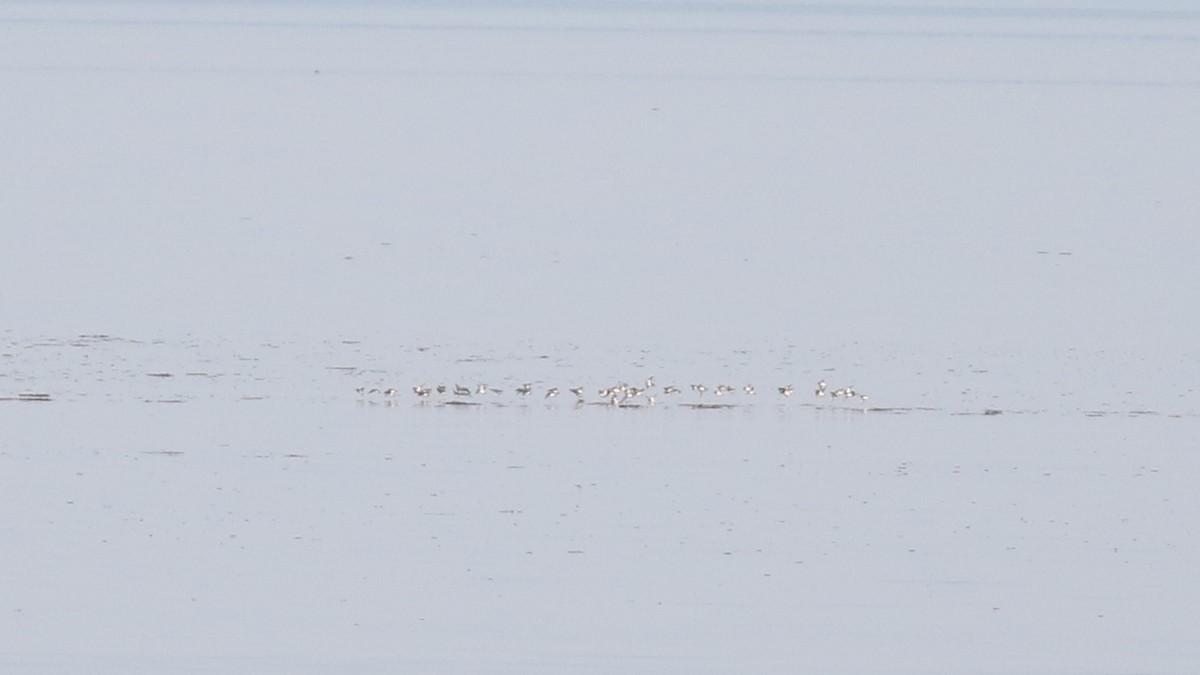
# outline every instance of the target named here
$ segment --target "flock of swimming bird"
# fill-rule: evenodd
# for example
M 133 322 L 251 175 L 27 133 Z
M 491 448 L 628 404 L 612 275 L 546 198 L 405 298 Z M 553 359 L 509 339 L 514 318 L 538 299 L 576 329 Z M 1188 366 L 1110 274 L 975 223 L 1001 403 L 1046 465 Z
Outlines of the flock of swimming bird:
M 574 396 L 577 405 L 604 405 L 616 407 L 652 406 L 667 397 L 683 394 L 683 389 L 674 385 L 657 386 L 654 377 L 649 377 L 642 386 L 620 383 L 597 390 L 596 397 L 590 401 L 584 386 L 566 388 L 566 392 Z M 431 387 L 423 384 L 412 386 L 412 392 L 422 404 L 435 398 L 441 405 L 482 405 L 476 398 L 490 395 L 503 395 L 505 390 L 481 383 L 471 387 L 456 384 L 451 387 L 441 384 Z M 826 381 L 822 379 L 815 384 L 814 397 L 857 401 L 866 406 L 869 396 L 856 390 L 853 385 L 830 390 Z M 739 387 L 719 383 L 711 391 L 713 396 L 722 397 L 738 394 L 752 397 L 757 394 L 756 388 L 750 384 Z M 533 383 L 524 383 L 513 390 L 518 396 L 527 397 L 537 394 L 547 401 L 562 395 L 560 388 L 554 387 L 535 392 Z M 381 397 L 389 401 L 395 400 L 399 392 L 394 388 L 360 387 L 355 390 L 362 399 Z M 728 407 L 733 404 L 703 403 L 704 395 L 711 390 L 703 384 L 691 384 L 690 388 L 701 402 L 683 403 L 691 407 Z M 778 395 L 792 397 L 796 389 L 790 384 L 777 387 Z

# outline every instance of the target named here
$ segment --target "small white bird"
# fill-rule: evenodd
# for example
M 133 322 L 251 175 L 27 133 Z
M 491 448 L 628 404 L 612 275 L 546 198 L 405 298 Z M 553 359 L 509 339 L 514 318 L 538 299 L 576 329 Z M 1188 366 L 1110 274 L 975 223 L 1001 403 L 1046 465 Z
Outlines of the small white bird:
M 558 396 L 560 390 L 556 387 L 548 389 L 544 397 L 546 399 L 552 398 Z
M 789 384 L 783 387 L 778 388 L 779 393 L 786 397 L 790 397 L 794 392 L 793 386 Z

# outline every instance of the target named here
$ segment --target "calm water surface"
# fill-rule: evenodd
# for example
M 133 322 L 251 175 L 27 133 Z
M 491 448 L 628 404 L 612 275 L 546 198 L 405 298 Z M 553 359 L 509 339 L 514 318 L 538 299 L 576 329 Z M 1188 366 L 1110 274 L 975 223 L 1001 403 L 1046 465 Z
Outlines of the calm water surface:
M 1200 16 L 1174 7 L 1045 3 L 1032 7 L 630 2 L 524 4 L 516 8 L 379 3 L 350 7 L 256 2 L 222 6 L 17 3 L 0 10 L 0 184 L 4 185 L 0 318 L 0 665 L 15 672 L 506 672 L 1187 673 L 1200 658 L 1195 637 L 1197 370 L 1195 307 L 1200 93 Z M 576 407 L 566 388 L 637 384 L 651 376 L 685 390 L 651 408 Z M 481 406 L 421 405 L 409 388 L 440 383 L 504 387 Z M 837 404 L 810 395 L 818 379 L 869 393 L 869 403 Z M 759 390 L 720 398 L 730 408 L 694 409 L 718 383 Z M 355 390 L 398 388 L 395 399 Z

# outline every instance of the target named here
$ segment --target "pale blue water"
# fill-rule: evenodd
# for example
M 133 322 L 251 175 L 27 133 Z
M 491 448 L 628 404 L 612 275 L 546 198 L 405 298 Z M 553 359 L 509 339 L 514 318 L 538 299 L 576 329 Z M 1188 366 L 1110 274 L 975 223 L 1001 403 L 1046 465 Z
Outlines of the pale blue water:
M 409 6 L 303 12 L 282 6 L 185 12 L 141 7 L 75 13 L 33 4 L 20 16 L 67 15 L 71 21 L 11 21 L 6 48 L 5 163 L 8 314 L 24 335 L 100 333 L 171 337 L 237 334 L 251 340 L 394 338 L 443 343 L 562 343 L 736 348 L 795 344 L 821 351 L 852 343 L 938 350 L 1068 348 L 1181 353 L 1192 346 L 1189 289 L 1196 285 L 1195 171 L 1196 52 L 1189 12 L 1053 9 L 785 6 L 614 7 L 419 12 Z M 700 31 L 661 32 L 657 25 L 684 27 L 695 17 L 716 23 Z M 912 33 L 912 24 L 953 21 L 947 33 Z M 632 32 L 577 29 L 650 21 L 658 23 Z
M 112 671 L 330 672 L 1188 672 L 1198 657 L 1192 632 L 1195 490 L 1197 229 L 1200 16 L 1181 5 L 726 3 L 433 3 L 180 5 L 19 3 L 0 8 L 0 286 L 0 570 L 0 665 L 17 672 Z M 640 383 L 650 376 L 685 390 L 651 408 L 576 407 L 566 387 Z M 418 403 L 411 386 L 484 383 L 508 390 L 472 408 Z M 869 393 L 869 404 L 832 404 L 811 394 L 817 379 Z M 695 410 L 718 382 L 759 391 L 720 398 L 730 409 Z M 393 400 L 355 388 L 398 388 Z
M 0 662 L 19 672 L 53 672 L 83 660 L 111 670 L 529 672 L 723 672 L 747 666 L 757 671 L 962 672 L 1153 670 L 1184 673 L 1196 654 L 1188 620 L 1195 600 L 1187 581 L 1197 544 L 1189 528 L 1196 509 L 1195 409 L 1126 407 L 1084 410 L 1085 394 L 1016 390 L 1012 379 L 975 371 L 938 372 L 935 384 L 912 372 L 900 392 L 925 391 L 913 400 L 872 380 L 877 363 L 857 370 L 884 410 L 818 402 L 800 379 L 795 397 L 783 398 L 760 380 L 757 396 L 727 395 L 730 409 L 696 410 L 680 404 L 704 399 L 688 393 L 653 408 L 621 409 L 514 395 L 512 385 L 529 380 L 545 385 L 601 381 L 597 364 L 609 364 L 635 381 L 654 366 L 662 384 L 675 369 L 711 374 L 771 372 L 776 382 L 807 369 L 799 352 L 779 366 L 758 354 L 553 353 L 375 349 L 371 344 L 147 343 L 91 338 L 68 343 L 8 341 L 3 349 L 5 390 L 51 391 L 51 402 L 0 401 L 0 498 L 6 512 Z M 475 383 L 478 378 L 509 389 L 476 408 L 421 404 L 405 389 L 410 381 Z M 353 393 L 358 384 L 400 385 L 395 400 Z M 835 382 L 843 367 L 817 373 Z

